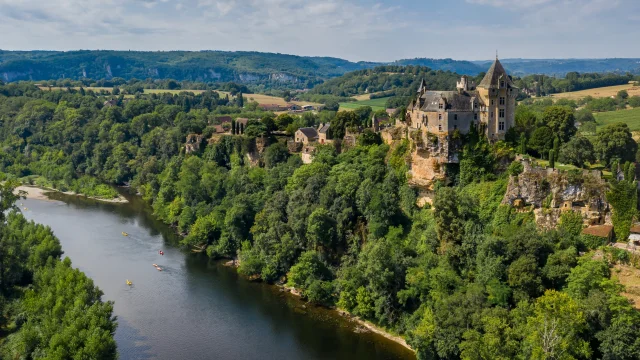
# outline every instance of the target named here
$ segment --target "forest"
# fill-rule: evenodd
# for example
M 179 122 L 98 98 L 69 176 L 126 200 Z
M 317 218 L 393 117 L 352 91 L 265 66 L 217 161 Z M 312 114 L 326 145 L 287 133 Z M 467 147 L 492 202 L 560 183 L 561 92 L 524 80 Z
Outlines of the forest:
M 113 313 L 113 303 L 101 301 L 102 293 L 84 273 L 73 268 L 69 258 L 61 259 L 63 252 L 59 242 L 50 228 L 25 220 L 16 205 L 21 195 L 14 193 L 16 181 L 4 179 L 0 191 L 0 358 L 9 359 L 117 359 L 116 343 L 113 337 L 117 324 Z
M 569 72 L 563 77 L 552 77 L 544 75 L 530 75 L 515 79 L 515 84 L 520 88 L 533 90 L 537 96 L 544 96 L 557 93 L 568 92 L 611 86 L 628 84 L 632 80 L 636 81 L 640 80 L 640 76 L 634 76 L 629 73 L 625 74 L 601 73 L 587 73 Z
M 519 212 L 501 203 L 510 176 L 518 176 L 517 162 L 506 171 L 499 160 L 519 152 L 555 160 L 555 153 L 581 165 L 598 162 L 609 168 L 635 160 L 637 145 L 624 125 L 607 127 L 590 140 L 575 130 L 574 121 L 587 117 L 566 106 L 526 105 L 518 108 L 517 125 L 505 143 L 490 144 L 472 133 L 466 140 L 460 164 L 449 183 L 436 183 L 433 206 L 416 207 L 417 191 L 408 185 L 406 158 L 412 147 L 407 139 L 387 146 L 376 133 L 365 131 L 354 147 L 341 152 L 331 145 L 319 146 L 311 164 L 303 164 L 299 155 L 291 153 L 274 132 L 330 122 L 334 136 L 340 138 L 348 127 L 364 126 L 369 119 L 350 112 L 276 116 L 251 110 L 214 92 L 140 95 L 127 99 L 119 96 L 114 106 L 104 106 L 105 97 L 92 91 L 42 91 L 30 84 L 0 85 L 1 153 L 0 170 L 13 180 L 39 175 L 62 187 L 87 176 L 112 185 L 129 185 L 153 206 L 154 214 L 183 234 L 182 245 L 213 258 L 239 258 L 239 272 L 252 279 L 295 287 L 310 303 L 339 308 L 405 337 L 420 359 L 640 359 L 640 314 L 622 294 L 624 287 L 610 277 L 614 264 L 630 262 L 626 251 L 615 251 L 581 235 L 582 219 L 577 213 L 565 212 L 557 229 L 543 230 L 536 226 L 531 212 Z M 185 138 L 192 133 L 210 138 L 219 113 L 251 118 L 243 135 L 222 135 L 187 155 L 184 150 Z M 635 176 L 612 184 L 610 200 L 618 210 L 613 225 L 628 224 L 637 213 Z M 48 288 L 60 273 L 71 270 L 67 259 L 34 277 L 36 291 L 54 291 Z M 18 332 L 7 339 L 5 349 L 23 345 L 29 335 L 45 328 L 29 326 L 29 319 Z M 35 315 L 46 297 L 27 297 L 26 309 L 33 309 L 32 325 L 47 321 Z M 97 289 L 81 297 L 95 305 L 96 316 L 110 313 L 109 304 L 96 303 Z M 103 328 L 94 335 L 106 338 L 114 323 L 101 316 Z M 577 154 L 570 150 L 586 146 L 585 139 L 594 151 Z M 264 152 L 257 149 L 257 138 L 265 142 Z M 438 81 L 454 81 L 442 72 Z M 632 175 L 633 164 L 620 165 Z M 96 344 L 92 337 L 84 343 Z

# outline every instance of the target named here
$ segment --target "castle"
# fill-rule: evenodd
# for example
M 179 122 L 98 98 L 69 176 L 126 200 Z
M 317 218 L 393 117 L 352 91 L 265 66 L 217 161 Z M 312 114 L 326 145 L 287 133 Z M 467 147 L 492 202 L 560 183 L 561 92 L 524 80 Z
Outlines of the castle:
M 440 135 L 450 134 L 457 130 L 461 133 L 465 134 L 469 132 L 472 126 L 491 141 L 503 140 L 508 129 L 514 126 L 516 101 L 518 90 L 497 58 L 482 80 L 477 86 L 465 76 L 457 83 L 457 91 L 434 91 L 428 90 L 424 79 L 418 90 L 418 97 L 407 107 L 406 121 L 410 129 L 418 129 L 425 133 Z

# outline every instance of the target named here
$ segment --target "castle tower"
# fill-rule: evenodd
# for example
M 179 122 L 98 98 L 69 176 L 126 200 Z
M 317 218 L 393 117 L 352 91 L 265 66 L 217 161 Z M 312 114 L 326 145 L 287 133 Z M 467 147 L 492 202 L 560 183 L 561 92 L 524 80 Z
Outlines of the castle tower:
M 518 93 L 517 89 L 511 80 L 496 56 L 496 59 L 477 88 L 478 94 L 482 99 L 485 106 L 481 115 L 481 123 L 484 129 L 485 134 L 490 141 L 503 140 L 508 129 L 515 125 L 515 116 L 516 98 Z

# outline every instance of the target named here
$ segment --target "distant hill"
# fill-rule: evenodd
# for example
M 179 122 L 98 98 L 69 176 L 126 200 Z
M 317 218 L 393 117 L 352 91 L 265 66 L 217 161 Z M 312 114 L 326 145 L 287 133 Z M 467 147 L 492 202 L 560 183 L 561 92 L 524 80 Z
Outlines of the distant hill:
M 425 66 L 435 70 L 451 71 L 456 73 L 470 75 L 474 76 L 486 71 L 491 64 L 490 62 L 488 67 L 483 64 L 477 64 L 469 61 L 465 61 L 446 59 L 414 58 L 416 59 L 406 59 L 395 61 L 392 65 L 408 66 L 406 65 Z
M 356 63 L 341 59 L 326 57 L 305 57 L 272 53 L 211 51 L 193 52 L 174 51 L 170 52 L 106 51 L 42 52 L 18 52 L 0 51 L 0 79 L 6 81 L 29 80 L 45 80 L 66 78 L 75 79 L 87 78 L 96 79 L 105 79 L 120 77 L 125 79 L 170 78 L 183 81 L 222 82 L 234 81 L 244 83 L 295 83 L 301 87 L 314 85 L 328 78 L 336 77 L 351 71 L 368 68 L 374 66 L 367 63 Z
M 640 74 L 640 59 L 626 59 L 614 58 L 612 59 L 500 59 L 501 63 L 511 75 L 518 75 L 543 74 L 553 76 L 565 76 L 568 72 L 589 73 L 602 73 L 606 72 L 617 73 L 624 73 L 629 72 L 633 74 Z M 473 61 L 472 63 L 485 69 L 489 67 L 492 61 Z
M 274 87 L 310 88 L 329 79 L 337 77 L 353 71 L 369 69 L 382 65 L 404 66 L 409 65 L 429 67 L 431 69 L 475 76 L 487 70 L 492 61 L 470 61 L 420 58 L 399 60 L 390 63 L 356 62 L 330 57 L 307 57 L 274 53 L 207 51 L 193 52 L 181 51 L 159 52 L 124 51 L 0 51 L 0 80 L 7 81 L 32 80 L 36 81 L 58 79 L 107 79 L 118 77 L 126 79 L 169 78 L 181 81 L 220 82 L 234 82 Z M 640 59 L 503 59 L 503 63 L 509 72 L 514 75 L 542 74 L 563 76 L 568 72 L 611 72 L 640 74 Z

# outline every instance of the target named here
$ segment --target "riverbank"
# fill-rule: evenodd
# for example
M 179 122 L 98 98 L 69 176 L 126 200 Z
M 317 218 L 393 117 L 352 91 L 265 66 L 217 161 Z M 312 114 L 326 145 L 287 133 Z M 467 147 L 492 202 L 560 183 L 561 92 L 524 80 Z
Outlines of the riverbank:
M 78 196 L 87 198 L 98 201 L 110 203 L 116 203 L 121 204 L 128 203 L 128 200 L 121 195 L 118 196 L 118 198 L 110 199 L 106 199 L 88 196 L 70 191 L 63 192 L 55 189 L 22 185 L 15 188 L 15 193 L 21 191 L 25 193 L 26 198 L 39 200 L 52 201 L 46 194 L 52 192 L 57 192 L 68 195 L 73 196 Z
M 404 347 L 413 352 L 415 351 L 401 336 L 395 335 L 380 327 L 372 323 L 362 319 L 350 313 L 345 310 L 337 308 L 331 308 L 331 310 L 335 311 L 344 317 L 350 320 L 355 322 L 363 328 L 369 331 L 381 336 L 398 344 Z M 284 285 L 277 285 L 287 292 L 294 296 L 298 297 L 302 297 L 301 293 L 295 288 Z M 229 266 L 234 266 L 234 263 L 229 262 L 224 265 Z
M 377 334 L 402 346 L 413 352 L 415 351 L 401 336 L 395 335 L 376 325 L 351 314 L 344 310 L 336 308 L 330 308 L 337 312 L 342 316 L 348 318 L 367 330 Z M 301 299 L 302 295 L 298 289 L 284 285 L 276 285 L 286 292 Z M 231 267 L 237 271 L 239 264 L 239 259 L 233 259 L 228 261 L 224 262 L 224 266 Z M 254 278 L 249 280 L 255 280 Z

